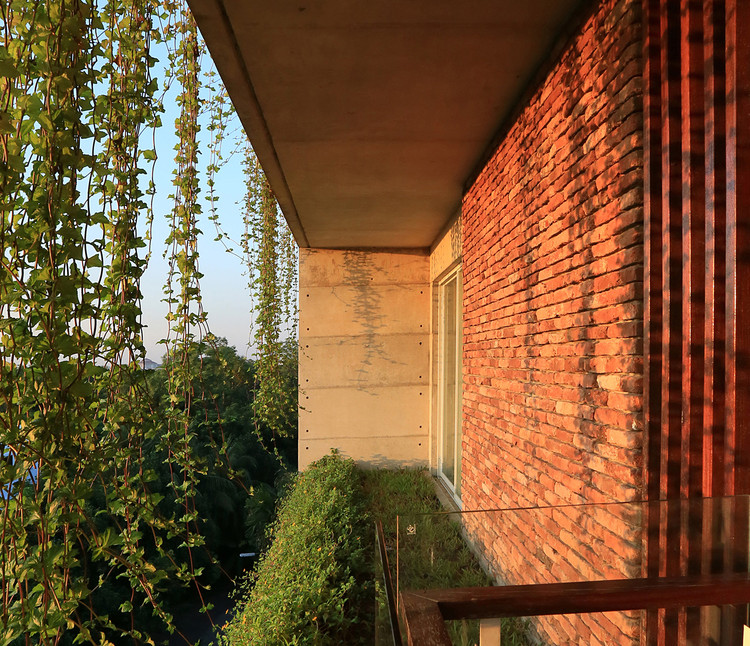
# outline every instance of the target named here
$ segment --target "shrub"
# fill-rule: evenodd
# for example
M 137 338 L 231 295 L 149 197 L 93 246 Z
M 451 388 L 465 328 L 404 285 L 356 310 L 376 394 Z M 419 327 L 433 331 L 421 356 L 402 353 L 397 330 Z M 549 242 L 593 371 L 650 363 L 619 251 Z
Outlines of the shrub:
M 371 596 L 370 531 L 357 471 L 352 461 L 333 454 L 323 458 L 298 475 L 280 504 L 277 520 L 270 529 L 271 546 L 259 561 L 256 574 L 245 582 L 245 595 L 238 605 L 236 615 L 223 629 L 220 644 L 227 646 L 294 644 L 322 645 L 360 642 L 372 636 L 370 630 L 362 624 L 361 610 L 367 596 Z

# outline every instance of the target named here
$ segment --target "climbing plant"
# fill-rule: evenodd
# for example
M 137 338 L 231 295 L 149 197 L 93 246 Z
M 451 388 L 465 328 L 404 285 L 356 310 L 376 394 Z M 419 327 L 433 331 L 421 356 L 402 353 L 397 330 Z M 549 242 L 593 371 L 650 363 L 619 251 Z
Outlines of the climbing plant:
M 165 289 L 165 299 L 169 308 L 168 317 L 167 358 L 164 368 L 168 374 L 169 405 L 167 412 L 165 437 L 175 497 L 181 500 L 182 514 L 180 520 L 185 526 L 185 533 L 190 535 L 197 519 L 194 503 L 196 482 L 203 467 L 196 461 L 190 423 L 194 377 L 199 368 L 200 355 L 195 354 L 194 346 L 201 341 L 206 325 L 206 316 L 203 310 L 199 283 L 198 222 L 201 211 L 199 196 L 198 146 L 201 80 L 200 68 L 201 48 L 194 20 L 184 3 L 176 2 L 167 5 L 178 18 L 170 27 L 176 38 L 175 47 L 170 53 L 171 66 L 180 90 L 177 100 L 179 113 L 175 121 L 175 129 L 178 136 L 173 175 L 173 208 L 169 218 L 169 233 L 166 240 L 169 256 L 169 268 Z M 195 531 L 192 541 L 185 546 L 189 549 L 201 543 L 200 535 Z
M 188 499 L 191 472 L 197 468 L 182 442 L 163 430 L 150 407 L 139 365 L 143 358 L 139 281 L 145 267 L 142 238 L 137 233 L 138 218 L 150 219 L 150 186 L 143 176 L 156 151 L 140 146 L 146 132 L 160 123 L 151 44 L 165 37 L 157 20 L 180 8 L 149 0 L 13 0 L 0 4 L 0 185 L 2 222 L 0 240 L 0 493 L 4 502 L 0 519 L 0 644 L 59 644 L 72 637 L 98 644 L 122 643 L 123 634 L 135 641 L 146 639 L 132 617 L 144 604 L 167 623 L 170 619 L 157 600 L 164 580 L 188 580 L 196 574 L 164 541 L 179 534 L 187 546 L 196 541 L 188 526 L 190 514 L 164 515 L 149 484 L 154 475 L 144 468 L 144 445 L 164 442 L 176 470 L 175 487 Z M 190 289 L 195 276 L 189 252 L 173 254 L 181 272 L 177 316 L 186 328 L 184 303 L 196 295 Z M 176 213 L 188 229 L 195 212 L 189 177 L 178 189 L 181 198 Z M 113 581 L 128 583 L 115 608 L 102 608 L 97 592 Z M 188 59 L 195 31 L 188 28 L 180 46 Z M 191 244 L 173 233 L 176 246 Z M 190 162 L 189 134 L 184 156 Z
M 275 196 L 250 145 L 245 150 L 244 166 L 246 179 L 245 222 L 246 230 L 243 240 L 243 248 L 249 269 L 250 285 L 255 297 L 254 301 L 257 384 L 254 404 L 257 418 L 268 426 L 275 435 L 286 437 L 295 432 L 296 410 L 296 393 L 288 388 L 283 366 L 290 364 L 284 354 L 298 350 L 289 340 L 296 340 L 297 307 L 296 302 L 297 248 L 289 229 L 281 216 Z
M 201 99 L 203 47 L 187 6 L 182 0 L 7 0 L 0 4 L 0 433 L 0 644 L 127 643 L 145 643 L 143 609 L 169 624 L 171 619 L 158 600 L 167 583 L 194 581 L 199 574 L 191 551 L 201 544 L 194 501 L 206 454 L 197 455 L 191 413 L 196 398 L 201 397 L 200 365 L 211 344 L 200 296 L 198 253 L 200 202 L 198 161 L 200 121 L 206 104 L 219 106 L 218 132 L 227 120 L 226 99 Z M 292 426 L 289 389 L 283 387 L 283 358 L 295 329 L 284 324 L 293 317 L 294 243 L 282 225 L 274 197 L 255 159 L 248 156 L 247 234 L 243 244 L 257 298 L 257 416 L 276 433 L 288 435 Z M 139 281 L 147 265 L 154 185 L 149 170 L 156 157 L 147 134 L 160 126 L 162 86 L 156 76 L 155 44 L 169 52 L 169 81 L 178 85 L 177 145 L 168 243 L 170 267 L 165 290 L 170 322 L 167 344 L 167 404 L 163 420 L 154 408 L 141 366 L 145 356 Z M 162 456 L 170 475 L 170 505 L 156 489 L 156 474 L 147 457 Z M 216 456 L 229 456 L 219 435 L 214 444 Z

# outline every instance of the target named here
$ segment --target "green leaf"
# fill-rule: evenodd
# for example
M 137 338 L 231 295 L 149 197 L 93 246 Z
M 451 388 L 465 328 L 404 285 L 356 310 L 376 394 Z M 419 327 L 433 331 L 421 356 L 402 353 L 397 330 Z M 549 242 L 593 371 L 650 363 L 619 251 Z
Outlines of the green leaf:
M 15 133 L 15 127 L 13 126 L 13 122 L 10 115 L 6 112 L 0 111 L 0 133 Z

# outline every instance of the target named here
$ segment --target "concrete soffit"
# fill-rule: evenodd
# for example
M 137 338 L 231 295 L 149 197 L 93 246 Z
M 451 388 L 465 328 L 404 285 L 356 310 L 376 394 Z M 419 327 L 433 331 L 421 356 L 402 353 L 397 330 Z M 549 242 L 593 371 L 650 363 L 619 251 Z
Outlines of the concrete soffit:
M 240 52 L 236 34 L 227 14 L 222 0 L 197 0 L 188 3 L 200 28 L 213 59 L 255 152 L 273 189 L 280 207 L 297 242 L 302 247 L 310 247 L 307 237 L 299 217 L 288 185 L 274 147 L 273 139 L 260 106 L 247 68 Z
M 458 4 L 453 0 L 376 0 L 354 4 L 351 0 L 277 0 L 271 1 L 188 0 L 215 63 L 298 244 L 303 247 L 332 248 L 432 248 L 459 210 L 464 187 L 497 137 L 498 127 L 514 110 L 567 27 L 593 0 L 467 0 Z

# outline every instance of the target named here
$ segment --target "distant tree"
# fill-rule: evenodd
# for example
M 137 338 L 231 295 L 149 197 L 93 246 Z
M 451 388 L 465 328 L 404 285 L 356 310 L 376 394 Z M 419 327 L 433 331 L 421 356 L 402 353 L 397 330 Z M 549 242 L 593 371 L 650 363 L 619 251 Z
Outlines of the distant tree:
M 208 580 L 218 578 L 220 567 L 231 573 L 236 572 L 238 552 L 255 551 L 264 541 L 266 523 L 273 515 L 277 493 L 288 472 L 296 468 L 296 440 L 297 394 L 296 345 L 287 341 L 283 364 L 285 399 L 289 407 L 284 416 L 291 428 L 281 436 L 260 420 L 253 405 L 257 384 L 255 362 L 239 356 L 226 340 L 209 336 L 205 343 L 194 345 L 191 362 L 196 371 L 191 386 L 193 395 L 190 407 L 189 434 L 195 444 L 193 453 L 201 467 L 197 480 L 194 499 L 200 532 L 204 538 L 208 553 L 217 558 L 217 566 L 203 563 Z M 165 355 L 161 369 L 150 372 L 149 381 L 156 410 L 165 413 L 171 405 L 168 384 L 169 357 Z M 173 477 L 165 466 L 168 462 L 155 443 L 145 462 L 159 474 L 160 492 L 165 492 Z

